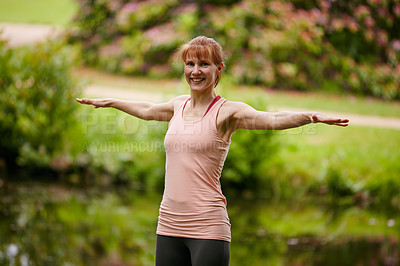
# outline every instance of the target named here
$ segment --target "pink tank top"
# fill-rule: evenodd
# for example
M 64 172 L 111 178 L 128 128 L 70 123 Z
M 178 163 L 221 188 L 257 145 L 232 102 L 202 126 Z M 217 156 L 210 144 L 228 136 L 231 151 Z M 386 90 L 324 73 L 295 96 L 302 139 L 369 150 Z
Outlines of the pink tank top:
M 220 178 L 224 162 L 227 155 L 230 143 L 224 140 L 219 136 L 216 125 L 216 119 L 220 108 L 226 100 L 218 96 L 202 118 L 196 121 L 184 121 L 183 116 L 183 111 L 189 99 L 179 108 L 170 121 L 168 130 L 165 137 L 166 163 L 165 186 L 163 197 L 159 211 L 157 234 L 162 235 L 204 239 L 213 239 L 231 241 L 230 222 L 226 207 L 226 199 L 221 190 Z

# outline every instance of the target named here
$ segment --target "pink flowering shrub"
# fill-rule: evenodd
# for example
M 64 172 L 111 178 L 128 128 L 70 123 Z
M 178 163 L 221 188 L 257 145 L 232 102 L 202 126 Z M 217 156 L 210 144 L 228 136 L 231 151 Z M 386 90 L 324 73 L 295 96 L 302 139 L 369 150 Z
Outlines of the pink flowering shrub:
M 182 72 L 181 67 L 171 63 L 172 54 L 181 44 L 198 35 L 206 35 L 214 38 L 221 43 L 226 53 L 226 72 L 239 83 L 261 84 L 278 89 L 317 90 L 325 89 L 328 83 L 331 90 L 370 95 L 387 99 L 400 99 L 399 81 L 400 31 L 395 29 L 400 25 L 400 0 L 373 0 L 339 1 L 322 0 L 312 1 L 278 0 L 269 1 L 259 0 L 231 0 L 205 1 L 151 0 L 146 1 L 134 0 L 79 0 L 81 7 L 75 21 L 77 28 L 71 31 L 69 41 L 82 43 L 86 64 L 99 66 L 109 71 L 131 74 L 144 74 L 157 77 L 164 76 L 179 76 Z

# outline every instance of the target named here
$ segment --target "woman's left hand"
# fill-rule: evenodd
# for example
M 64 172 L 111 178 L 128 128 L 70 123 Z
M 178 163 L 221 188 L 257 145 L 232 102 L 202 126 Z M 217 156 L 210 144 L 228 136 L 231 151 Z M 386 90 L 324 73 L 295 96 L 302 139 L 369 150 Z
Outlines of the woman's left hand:
M 312 116 L 312 122 L 315 123 L 323 123 L 331 125 L 344 126 L 342 127 L 348 126 L 349 119 L 333 118 L 331 118 L 319 113 L 314 113 Z

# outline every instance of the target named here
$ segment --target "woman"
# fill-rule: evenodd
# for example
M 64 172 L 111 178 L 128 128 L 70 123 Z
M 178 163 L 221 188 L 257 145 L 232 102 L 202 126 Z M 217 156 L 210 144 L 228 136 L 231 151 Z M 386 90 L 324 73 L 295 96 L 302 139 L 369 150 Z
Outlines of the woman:
M 185 95 L 179 96 L 166 103 L 158 104 L 110 99 L 77 99 L 79 103 L 93 105 L 97 107 L 113 107 L 139 118 L 147 120 L 168 121 L 169 125 L 165 138 L 166 160 L 165 189 L 160 208 L 157 230 L 156 266 L 192 265 L 197 266 L 220 266 L 229 265 L 230 249 L 230 223 L 226 208 L 226 199 L 222 193 L 219 180 L 224 162 L 228 151 L 232 134 L 238 129 L 281 130 L 318 122 L 332 125 L 347 126 L 348 119 L 329 118 L 319 113 L 297 112 L 285 112 L 271 113 L 259 111 L 242 102 L 228 101 L 216 95 L 215 88 L 220 80 L 224 66 L 222 48 L 215 40 L 200 35 L 181 47 L 178 53 L 184 64 L 185 78 L 190 87 L 190 96 Z

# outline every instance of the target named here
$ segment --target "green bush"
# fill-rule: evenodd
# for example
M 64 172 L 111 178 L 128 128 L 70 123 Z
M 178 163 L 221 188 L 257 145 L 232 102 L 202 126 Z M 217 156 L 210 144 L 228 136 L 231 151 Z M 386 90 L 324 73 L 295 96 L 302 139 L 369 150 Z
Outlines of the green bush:
M 180 76 L 182 71 L 170 63 L 171 56 L 179 45 L 198 35 L 205 35 L 215 38 L 223 46 L 227 56 L 227 71 L 238 83 L 261 84 L 282 89 L 311 90 L 325 90 L 371 95 L 387 99 L 400 99 L 399 85 L 400 81 L 399 59 L 400 55 L 400 34 L 394 27 L 400 23 L 400 4 L 389 1 L 371 1 L 363 0 L 346 2 L 323 0 L 311 3 L 305 3 L 297 0 L 275 1 L 252 0 L 232 1 L 207 1 L 189 2 L 173 0 L 164 1 L 158 0 L 141 1 L 115 0 L 104 1 L 79 0 L 80 8 L 75 20 L 76 28 L 69 33 L 69 41 L 82 43 L 84 60 L 88 64 L 98 66 L 109 71 L 131 74 L 147 74 L 153 77 Z
M 66 129 L 75 122 L 74 113 L 76 106 L 73 102 L 77 89 L 77 84 L 73 79 L 70 72 L 70 68 L 73 64 L 74 50 L 59 43 L 45 43 L 29 48 L 9 49 L 3 41 L 0 45 L 0 71 L 1 75 L 0 86 L 1 91 L 0 108 L 0 155 L 11 167 L 17 163 L 29 167 L 47 167 L 55 156 L 65 150 L 64 140 L 68 138 L 65 134 Z
M 261 195 L 270 198 L 276 195 L 275 187 L 274 185 L 275 181 L 279 182 L 271 173 L 268 169 L 272 164 L 274 154 L 277 150 L 277 144 L 273 142 L 273 131 L 257 131 L 239 130 L 233 134 L 230 149 L 225 164 L 221 179 L 222 187 L 225 194 L 233 196 L 237 194 L 251 198 L 253 198 Z
M 85 106 L 80 106 L 79 124 L 82 126 L 81 130 L 74 132 L 72 137 L 76 140 L 74 144 L 75 156 L 75 164 L 81 166 L 83 172 L 69 174 L 69 181 L 78 185 L 83 182 L 83 185 L 91 185 L 107 187 L 111 185 L 126 187 L 139 191 L 162 191 L 165 165 L 165 155 L 163 141 L 167 124 L 154 121 L 148 121 L 140 120 L 115 109 L 107 108 L 96 109 Z M 86 173 L 87 180 L 81 180 Z
M 276 160 L 276 154 L 279 149 L 279 144 L 274 139 L 274 131 L 252 130 L 243 130 L 239 129 L 232 137 L 229 152 L 226 159 L 221 179 L 222 187 L 226 194 L 233 197 L 238 195 L 253 198 L 261 196 L 270 198 L 277 195 L 276 184 L 280 182 L 273 173 L 274 164 L 278 163 Z M 266 110 L 266 102 L 259 99 L 248 101 L 250 105 L 259 110 Z
M 386 211 L 391 211 L 392 209 L 399 210 L 400 208 L 400 183 L 397 177 L 391 176 L 383 176 L 380 178 L 371 180 L 366 184 L 365 189 L 368 192 L 372 202 L 372 205 L 381 208 L 381 207 L 386 208 Z

